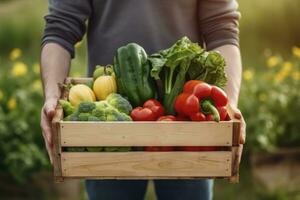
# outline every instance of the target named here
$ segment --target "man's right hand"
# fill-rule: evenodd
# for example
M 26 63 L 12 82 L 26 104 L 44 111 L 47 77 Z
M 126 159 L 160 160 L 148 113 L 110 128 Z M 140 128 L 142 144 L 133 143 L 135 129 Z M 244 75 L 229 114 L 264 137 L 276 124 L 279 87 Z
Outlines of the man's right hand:
M 41 126 L 44 139 L 51 163 L 53 164 L 53 149 L 52 134 L 53 134 L 51 122 L 55 114 L 55 110 L 58 100 L 60 96 L 60 90 L 57 83 L 63 83 L 66 78 L 68 74 L 70 63 L 70 55 L 68 51 L 58 44 L 54 43 L 48 43 L 43 46 L 41 57 L 41 73 L 42 77 L 44 94 L 45 102 L 43 107 L 41 111 Z
M 41 127 L 43 136 L 50 160 L 51 164 L 53 164 L 53 148 L 52 133 L 53 135 L 52 126 L 52 120 L 55 114 L 55 109 L 57 105 L 58 99 L 56 98 L 49 98 L 51 99 L 46 99 L 46 100 L 43 107 L 41 111 Z

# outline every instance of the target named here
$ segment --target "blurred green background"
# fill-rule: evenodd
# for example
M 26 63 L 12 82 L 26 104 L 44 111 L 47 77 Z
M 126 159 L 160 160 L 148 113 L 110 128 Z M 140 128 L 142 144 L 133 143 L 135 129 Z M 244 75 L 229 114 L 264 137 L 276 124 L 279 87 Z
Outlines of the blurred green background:
M 254 199 L 287 200 L 300 200 L 300 184 L 299 179 L 291 181 L 294 176 L 290 174 L 286 182 L 292 182 L 292 186 L 284 183 L 279 186 L 270 186 L 271 178 L 265 180 L 259 179 L 258 172 L 259 168 L 255 163 L 255 158 L 257 154 L 271 155 L 285 151 L 299 152 L 300 140 L 300 125 L 299 121 L 300 103 L 300 69 L 300 28 L 299 24 L 300 16 L 300 1 L 294 0 L 251 0 L 239 0 L 240 10 L 242 14 L 240 25 L 241 48 L 244 68 L 243 77 L 243 85 L 241 91 L 240 107 L 247 122 L 247 142 L 241 167 L 241 179 L 239 184 L 230 184 L 224 180 L 217 180 L 215 184 L 215 199 L 231 199 L 250 200 Z M 47 12 L 47 3 L 43 0 L 0 0 L 0 162 L 0 196 L 6 199 L 64 199 L 65 195 L 79 194 L 79 199 L 86 199 L 83 186 L 77 182 L 72 182 L 65 184 L 52 184 L 51 173 L 39 127 L 39 113 L 43 102 L 39 74 L 39 67 L 40 41 L 44 25 L 43 17 Z M 85 76 L 86 64 L 86 56 L 85 41 L 76 45 L 76 58 L 72 61 L 71 76 Z M 145 199 L 155 199 L 151 183 Z M 290 167 L 283 167 L 289 169 L 296 165 L 299 169 L 299 158 L 296 164 L 292 161 L 283 161 Z M 274 163 L 270 162 L 269 172 L 275 167 Z M 283 173 L 276 176 L 288 176 Z M 300 173 L 299 170 L 290 173 Z M 276 164 L 280 164 L 277 158 Z

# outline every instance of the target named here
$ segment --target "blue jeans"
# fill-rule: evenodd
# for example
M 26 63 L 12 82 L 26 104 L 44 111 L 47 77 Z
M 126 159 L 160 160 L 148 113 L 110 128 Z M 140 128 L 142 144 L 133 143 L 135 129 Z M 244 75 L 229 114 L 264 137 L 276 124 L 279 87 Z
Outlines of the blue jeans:
M 147 186 L 148 181 L 144 180 L 86 180 L 86 189 L 90 200 L 143 200 Z M 211 200 L 213 195 L 213 180 L 155 180 L 155 189 L 158 200 Z

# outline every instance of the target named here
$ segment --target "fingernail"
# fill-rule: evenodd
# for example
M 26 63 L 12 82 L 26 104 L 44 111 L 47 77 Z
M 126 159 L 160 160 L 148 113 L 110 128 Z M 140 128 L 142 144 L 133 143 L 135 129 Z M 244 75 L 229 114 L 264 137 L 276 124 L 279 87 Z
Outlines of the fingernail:
M 240 119 L 241 118 L 241 114 L 240 113 L 236 113 L 234 114 L 235 118 Z

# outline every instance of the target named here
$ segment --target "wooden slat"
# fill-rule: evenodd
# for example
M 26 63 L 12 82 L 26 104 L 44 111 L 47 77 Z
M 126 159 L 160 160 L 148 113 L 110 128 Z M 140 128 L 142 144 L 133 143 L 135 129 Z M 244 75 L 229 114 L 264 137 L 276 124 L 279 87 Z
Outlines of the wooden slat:
M 68 177 L 103 178 L 134 178 L 147 179 L 155 177 L 163 178 L 172 177 L 220 177 L 231 177 L 231 152 L 222 151 L 218 152 L 131 152 L 125 153 L 119 152 L 81 153 L 62 153 L 62 172 L 64 177 Z
M 53 151 L 53 155 L 54 155 L 53 159 L 54 173 L 55 180 L 58 182 L 64 180 L 62 179 L 61 160 L 61 148 L 60 143 L 61 145 L 60 138 L 60 126 L 59 121 L 62 119 L 63 113 L 62 107 L 58 106 L 54 117 L 52 121 L 52 134 L 53 132 L 52 138 L 54 146 Z
M 232 128 L 233 133 L 232 146 L 239 146 L 240 144 L 240 136 L 241 132 L 240 131 L 241 129 L 240 124 L 241 126 L 240 122 L 237 122 L 236 121 L 232 122 L 233 124 L 233 130 Z
M 231 183 L 238 183 L 239 181 L 239 170 L 240 156 L 242 153 L 242 146 L 238 147 L 232 147 L 232 175 L 229 180 L 230 180 Z
M 228 114 L 230 118 L 232 123 L 233 123 L 233 129 L 232 129 L 233 131 L 232 146 L 239 146 L 240 142 L 239 143 L 240 139 L 240 132 L 241 126 L 240 128 L 241 122 L 240 120 L 235 118 L 234 116 L 234 112 L 232 107 L 228 104 L 227 107 Z
M 83 84 L 93 80 L 92 78 L 74 78 L 68 77 L 65 82 L 66 83 L 79 84 Z
M 61 122 L 61 145 L 64 146 L 232 146 L 232 129 L 233 127 L 231 122 L 219 122 L 221 123 L 209 122 L 202 123 L 196 122 L 120 122 Z

